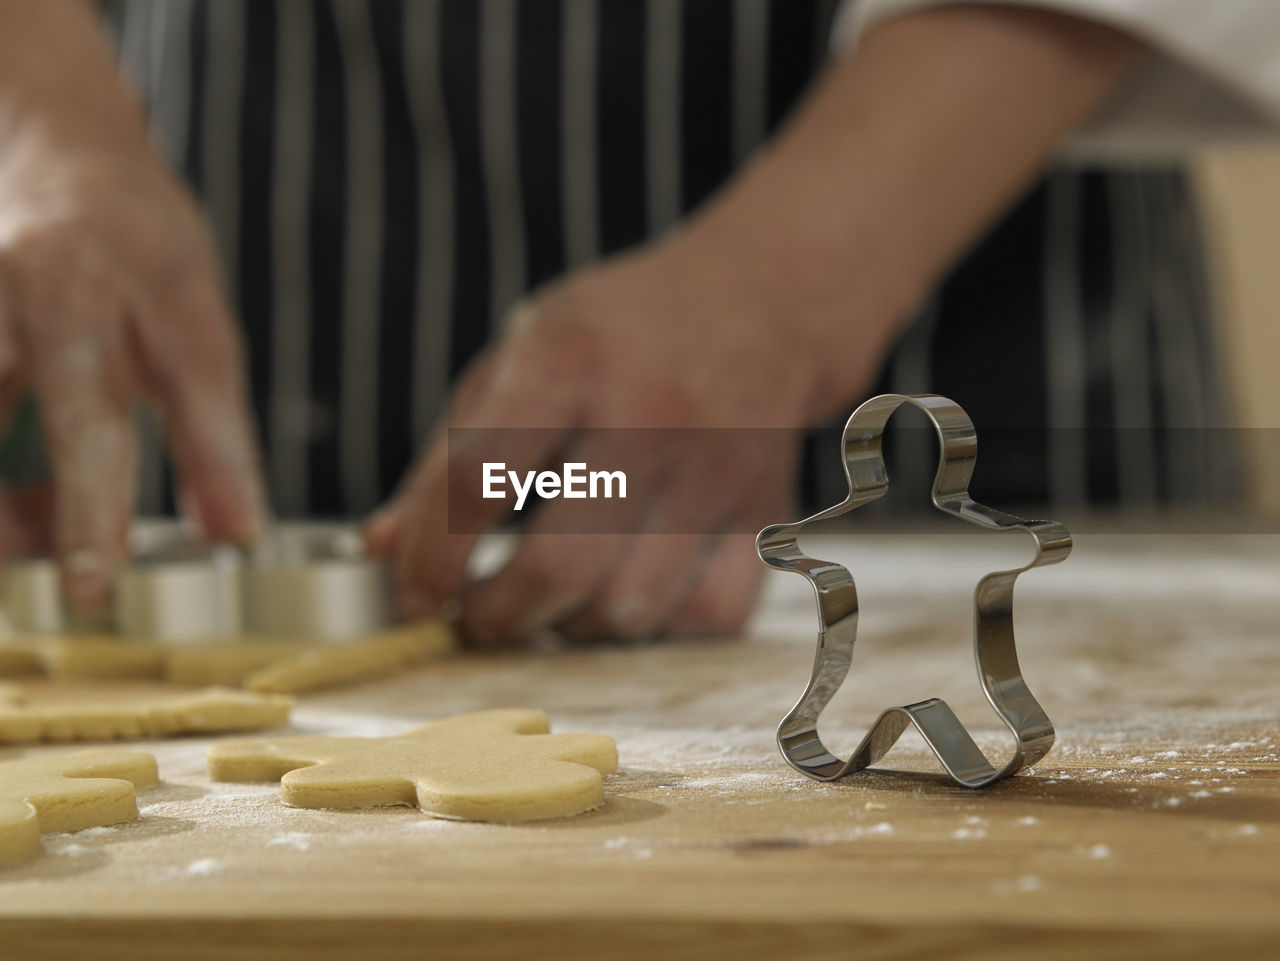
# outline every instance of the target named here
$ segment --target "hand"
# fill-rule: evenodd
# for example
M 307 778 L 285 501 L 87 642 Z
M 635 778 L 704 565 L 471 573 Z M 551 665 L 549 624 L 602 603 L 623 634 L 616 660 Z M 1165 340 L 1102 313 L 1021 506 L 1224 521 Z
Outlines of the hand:
M 803 355 L 738 270 L 687 239 L 676 239 L 570 277 L 515 308 L 499 341 L 475 362 L 458 387 L 444 426 L 459 428 L 545 428 L 520 435 L 514 443 L 530 466 L 573 461 L 627 473 L 627 514 L 613 510 L 605 533 L 558 533 L 578 527 L 591 501 L 547 500 L 524 531 L 514 556 L 501 571 L 482 580 L 469 580 L 465 565 L 482 529 L 503 519 L 509 504 L 479 497 L 477 462 L 486 459 L 511 460 L 511 444 L 487 457 L 483 450 L 450 449 L 442 428 L 393 501 L 372 518 L 366 533 L 371 549 L 393 555 L 400 598 L 408 616 L 431 613 L 448 599 L 460 600 L 464 629 L 477 642 L 511 642 L 552 626 L 569 635 L 639 637 L 661 632 L 731 633 L 740 628 L 752 605 L 763 571 L 754 551 L 754 531 L 769 519 L 788 516 L 797 458 L 796 431 L 778 431 L 771 444 L 739 443 L 742 435 L 701 433 L 707 444 L 647 442 L 643 431 L 607 432 L 596 428 L 798 428 L 805 423 L 809 386 Z
M 132 508 L 137 451 L 131 406 L 139 398 L 156 402 L 164 415 L 168 440 L 182 481 L 184 501 L 209 536 L 240 541 L 252 538 L 264 522 L 265 503 L 242 377 L 241 347 L 220 290 L 209 239 L 195 205 L 148 143 L 139 112 L 117 80 L 110 58 L 91 46 L 74 50 L 81 70 L 50 71 L 30 62 L 9 61 L 0 104 L 0 416 L 6 416 L 14 401 L 28 386 L 36 394 L 52 475 L 51 543 L 63 561 L 68 597 L 77 607 L 94 606 L 106 599 L 113 564 L 124 554 Z M 4 16 L 50 17 L 40 25 L 61 44 L 72 44 L 86 28 L 73 8 L 57 3 L 4 7 Z M 21 538 L 0 528 L 0 553 L 11 552 Z
M 460 384 L 445 427 L 548 427 L 525 458 L 591 462 L 599 452 L 635 473 L 651 530 L 681 530 L 694 517 L 727 521 L 782 507 L 794 468 L 794 452 L 737 448 L 662 464 L 661 451 L 592 451 L 584 427 L 800 427 L 846 406 L 864 392 L 897 332 L 941 275 L 1040 169 L 1059 143 L 1109 97 L 1145 55 L 1141 43 L 1106 26 L 1042 11 L 960 4 L 885 19 L 828 69 L 779 136 L 674 239 L 554 285 L 517 311 L 499 343 L 478 361 Z M 761 574 L 748 536 L 552 534 L 567 527 L 565 501 L 553 501 L 532 520 L 511 563 L 490 579 L 469 581 L 465 564 L 478 535 L 467 533 L 498 521 L 496 504 L 479 498 L 474 451 L 450 452 L 440 431 L 394 501 L 371 520 L 365 537 L 371 549 L 392 554 L 405 613 L 427 613 L 456 597 L 467 629 L 479 639 L 510 639 L 553 624 L 574 633 L 644 634 L 659 630 L 731 631 L 740 625 Z

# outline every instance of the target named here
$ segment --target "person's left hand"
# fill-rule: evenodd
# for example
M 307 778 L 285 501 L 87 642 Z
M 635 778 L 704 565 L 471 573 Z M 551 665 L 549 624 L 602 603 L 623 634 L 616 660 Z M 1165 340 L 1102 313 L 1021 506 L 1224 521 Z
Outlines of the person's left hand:
M 250 544 L 264 532 L 268 512 L 257 442 L 249 408 L 241 336 L 219 281 L 213 242 L 197 204 L 149 138 L 143 112 L 133 93 L 121 82 L 114 56 L 99 36 L 99 13 L 89 4 L 51 1 L 37 4 L 0 3 L 0 421 L 29 390 L 50 470 L 47 486 L 13 491 L 0 482 L 0 562 L 31 553 L 55 553 L 61 565 L 65 598 L 75 611 L 97 612 L 108 603 L 116 569 L 128 554 L 139 446 L 133 416 L 135 404 L 148 403 L 159 411 L 180 482 L 183 508 L 208 538 Z

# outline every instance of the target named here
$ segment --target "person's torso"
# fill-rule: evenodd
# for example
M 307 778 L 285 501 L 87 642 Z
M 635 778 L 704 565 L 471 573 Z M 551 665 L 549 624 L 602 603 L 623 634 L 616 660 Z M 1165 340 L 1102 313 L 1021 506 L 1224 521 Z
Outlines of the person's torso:
M 147 98 L 158 134 L 207 206 L 248 342 L 253 400 L 266 450 L 273 503 L 283 515 L 352 515 L 368 510 L 395 485 L 440 411 L 450 383 L 497 329 L 503 312 L 523 293 L 568 271 L 660 234 L 714 191 L 779 124 L 821 67 L 834 2 L 801 0 L 127 0 L 122 40 L 124 58 Z M 1229 458 L 1209 449 L 1225 419 L 1213 353 L 1205 339 L 1207 311 L 1191 205 L 1178 170 L 1124 173 L 1061 171 L 1028 195 L 943 285 L 889 358 L 880 389 L 948 392 L 968 408 L 987 439 L 974 490 L 1019 503 L 1141 502 L 1204 497 L 1230 489 Z M 811 449 L 805 500 L 822 503 L 840 477 L 825 434 Z M 931 455 L 924 443 L 898 443 L 897 470 L 928 477 Z M 153 504 L 168 485 L 154 460 L 145 471 Z

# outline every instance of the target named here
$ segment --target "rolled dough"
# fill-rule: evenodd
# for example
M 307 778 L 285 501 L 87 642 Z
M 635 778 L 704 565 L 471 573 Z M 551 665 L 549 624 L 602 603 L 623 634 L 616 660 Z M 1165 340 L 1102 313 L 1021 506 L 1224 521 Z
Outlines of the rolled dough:
M 26 637 L 7 644 L 15 673 L 36 664 L 52 677 L 88 679 L 107 678 L 162 679 L 186 685 L 235 685 L 266 693 L 290 693 L 357 682 L 386 674 L 413 663 L 440 657 L 456 649 L 455 631 L 443 621 L 429 620 L 381 631 L 358 640 L 320 643 L 300 640 L 219 640 L 175 646 L 128 641 L 114 636 Z M 0 674 L 4 674 L 5 659 L 0 658 Z
M 50 676 L 72 678 L 160 678 L 164 675 L 165 649 L 160 645 L 126 642 L 114 636 L 51 637 L 31 638 L 29 642 Z
M 28 675 L 41 673 L 43 669 L 42 663 L 34 651 L 26 647 L 11 643 L 0 642 L 0 676 Z
M 261 692 L 292 693 L 349 683 L 393 672 L 397 669 L 420 661 L 437 658 L 454 650 L 456 642 L 453 630 L 442 621 L 429 621 L 380 632 L 364 640 L 350 643 L 315 645 L 263 667 L 244 678 L 244 687 Z
M 468 820 L 515 822 L 572 815 L 599 807 L 604 801 L 601 774 L 617 771 L 616 745 L 612 738 L 594 734 L 550 734 L 547 715 L 537 710 L 502 709 L 457 716 L 387 738 L 302 737 L 232 741 L 212 746 L 208 754 L 208 773 L 213 780 L 242 782 L 280 779 L 282 801 L 292 806 L 316 808 L 360 808 L 390 805 L 414 805 L 435 816 Z
M 128 821 L 138 815 L 134 791 L 158 785 L 155 757 L 141 752 L 93 751 L 71 754 L 41 755 L 0 763 L 0 864 L 22 859 L 39 849 L 41 833 L 60 833 Z
M 286 723 L 293 700 L 288 697 L 214 688 L 183 694 L 167 694 L 113 699 L 106 693 L 98 698 L 47 705 L 27 705 L 13 685 L 1 685 L 0 690 L 0 743 L 26 743 L 42 741 L 110 740 L 188 734 L 256 730 Z
M 240 686 L 248 675 L 276 662 L 292 658 L 309 649 L 311 645 L 296 641 L 229 641 L 176 647 L 165 651 L 164 678 L 172 683 L 197 686 L 204 685 Z

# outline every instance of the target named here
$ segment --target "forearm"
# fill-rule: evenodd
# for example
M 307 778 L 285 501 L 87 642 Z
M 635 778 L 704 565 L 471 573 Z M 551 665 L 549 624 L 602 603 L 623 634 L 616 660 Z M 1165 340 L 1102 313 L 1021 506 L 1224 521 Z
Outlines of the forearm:
M 794 333 L 797 350 L 809 350 L 815 362 L 811 414 L 818 419 L 845 405 L 873 371 L 858 371 L 858 364 L 877 365 L 900 327 L 934 283 L 1046 163 L 1061 141 L 1103 103 L 1143 55 L 1141 44 L 1110 28 L 1045 12 L 965 4 L 938 8 L 887 21 L 867 35 L 857 52 L 834 64 L 774 144 L 690 226 L 685 237 L 700 249 L 717 251 L 723 268 L 741 274 Z

